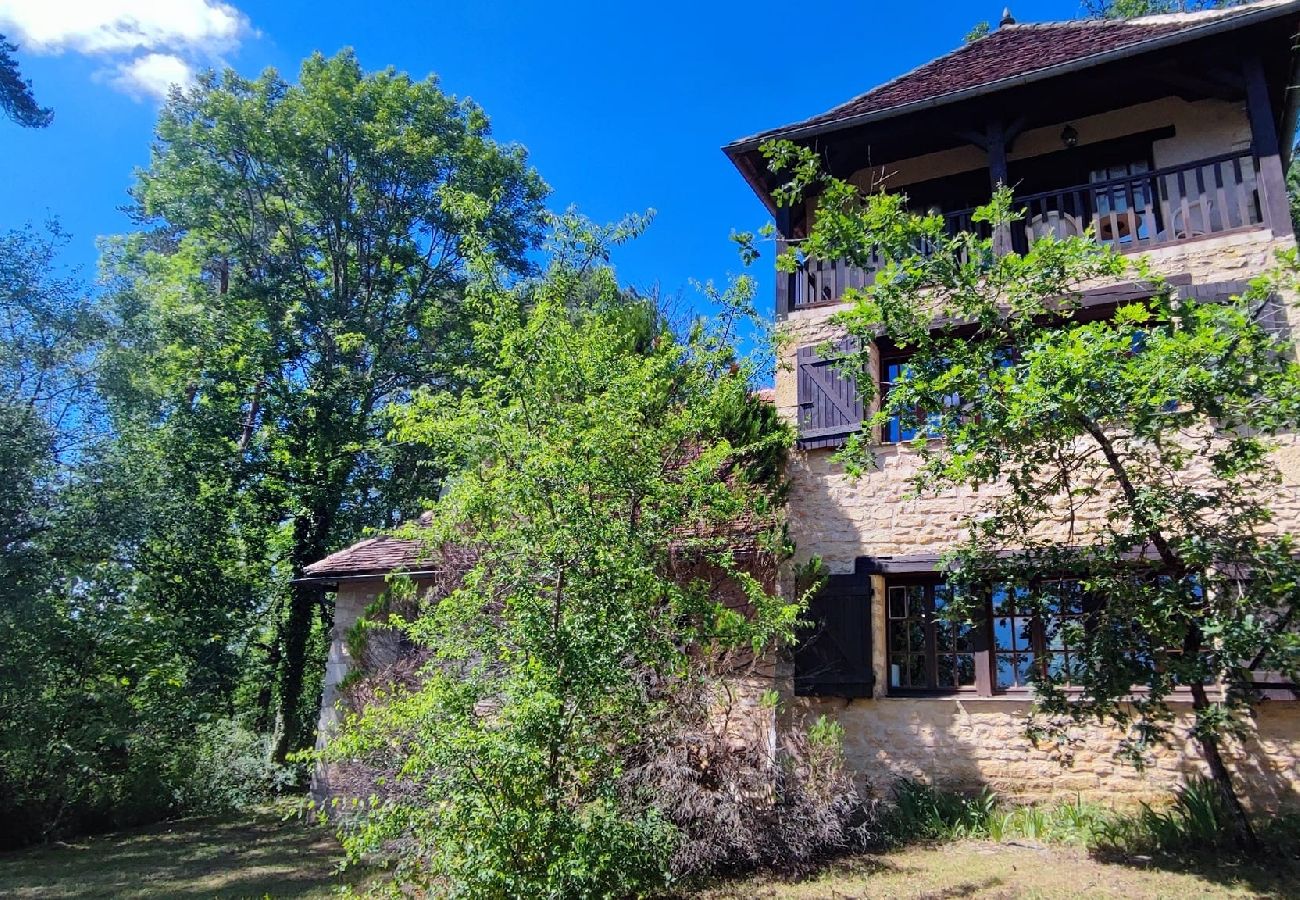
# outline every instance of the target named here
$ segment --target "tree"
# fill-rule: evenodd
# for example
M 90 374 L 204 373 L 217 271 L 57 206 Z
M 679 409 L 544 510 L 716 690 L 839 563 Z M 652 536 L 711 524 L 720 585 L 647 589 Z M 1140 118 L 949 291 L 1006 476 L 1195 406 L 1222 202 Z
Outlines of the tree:
M 1123 19 L 1142 16 L 1195 11 L 1229 7 L 1239 5 L 1248 0 L 1084 0 L 1083 7 L 1089 17 Z
M 211 511 L 212 521 L 192 520 L 189 530 L 210 532 L 235 546 L 243 568 L 267 584 L 265 654 L 274 674 L 258 702 L 277 704 L 278 757 L 309 743 L 317 696 L 308 686 L 328 629 L 319 587 L 292 582 L 305 566 L 375 526 L 414 511 L 416 498 L 431 494 L 441 472 L 436 460 L 413 460 L 387 438 L 389 411 L 422 385 L 456 386 L 467 361 L 469 322 L 462 300 L 467 222 L 507 269 L 522 271 L 538 234 L 545 185 L 527 165 L 523 149 L 495 144 L 479 107 L 443 94 L 433 77 L 419 82 L 392 70 L 365 75 L 351 50 L 327 59 L 317 54 L 303 62 L 297 85 L 286 83 L 273 69 L 250 81 L 231 71 L 203 74 L 193 88 L 173 94 L 161 112 L 151 162 L 133 189 L 140 215 L 155 230 L 119 241 L 109 255 L 118 277 L 116 306 L 122 325 L 111 353 L 110 380 L 117 415 L 157 430 L 176 478 Z M 190 585 L 191 606 L 206 603 L 201 587 Z M 205 565 L 216 584 L 223 566 Z
M 474 338 L 488 367 L 475 389 L 457 397 L 443 391 L 423 390 L 401 418 L 398 432 L 440 458 L 455 459 L 457 475 L 435 506 L 425 539 L 438 566 L 455 577 L 411 606 L 405 617 L 378 618 L 374 625 L 397 625 L 429 661 L 416 684 L 384 686 L 351 720 L 329 757 L 374 762 L 386 773 L 383 794 L 345 827 L 346 845 L 356 856 L 400 846 L 405 877 L 433 880 L 455 896 L 633 896 L 663 885 L 677 833 L 662 809 L 670 799 L 650 796 L 627 781 L 633 762 L 658 749 L 657 729 L 699 686 L 699 661 L 721 647 L 763 650 L 789 638 L 799 606 L 769 594 L 731 554 L 738 519 L 761 534 L 776 523 L 783 456 L 791 435 L 748 388 L 753 363 L 736 356 L 734 329 L 748 314 L 749 282 L 723 294 L 730 306 L 716 328 L 696 327 L 684 343 L 676 341 L 647 304 L 627 301 L 599 260 L 610 235 L 590 231 L 578 253 L 561 253 L 546 277 L 517 294 L 487 278 L 472 289 L 484 315 Z M 744 612 L 727 605 L 703 579 L 675 577 L 675 562 L 683 557 L 714 565 L 747 603 Z
M 53 110 L 39 106 L 34 96 L 30 79 L 23 79 L 17 62 L 13 55 L 19 49 L 0 33 L 0 108 L 9 119 L 22 127 L 33 128 L 47 127 L 53 121 Z
M 991 589 L 1000 606 L 1037 616 L 1078 651 L 1034 672 L 1037 737 L 1063 737 L 1070 721 L 1096 720 L 1125 726 L 1130 737 L 1119 749 L 1138 761 L 1152 744 L 1169 738 L 1175 721 L 1168 702 L 1175 688 L 1190 692 L 1195 719 L 1186 735 L 1197 741 L 1243 844 L 1255 840 L 1222 755 L 1223 740 L 1242 730 L 1254 695 L 1254 672 L 1273 670 L 1295 679 L 1300 638 L 1295 616 L 1300 575 L 1294 536 L 1276 529 L 1268 504 L 1278 480 L 1270 439 L 1300 429 L 1300 369 L 1287 346 L 1261 327 L 1279 292 L 1295 290 L 1295 252 L 1284 254 L 1279 273 L 1257 279 L 1243 295 L 1218 303 L 1180 299 L 1161 281 L 1089 236 L 1036 240 L 1026 253 L 994 253 L 1020 215 L 1005 188 L 973 218 L 981 234 L 948 235 L 941 217 L 910 214 L 901 195 L 863 194 L 848 182 L 816 176 L 815 158 L 787 143 L 767 148 L 776 168 L 796 173 L 785 192 L 787 202 L 815 184 L 819 192 L 812 231 L 780 264 L 788 270 L 800 255 L 864 265 L 876 251 L 886 260 L 871 286 L 847 293 L 849 308 L 837 320 L 866 345 L 882 336 L 912 352 L 906 377 L 891 388 L 873 425 L 897 416 L 917 432 L 912 445 L 921 462 L 913 487 L 921 494 L 958 486 L 982 489 L 964 541 L 950 553 L 958 595 L 954 617 L 971 622 Z M 1087 282 L 1123 276 L 1151 282 L 1151 297 L 1121 304 L 1108 319 L 1078 317 L 1080 291 Z M 868 439 L 858 435 L 842 453 L 857 472 L 874 463 Z M 1058 578 L 1081 578 L 1084 596 L 1063 596 Z M 872 386 L 859 383 L 868 402 Z

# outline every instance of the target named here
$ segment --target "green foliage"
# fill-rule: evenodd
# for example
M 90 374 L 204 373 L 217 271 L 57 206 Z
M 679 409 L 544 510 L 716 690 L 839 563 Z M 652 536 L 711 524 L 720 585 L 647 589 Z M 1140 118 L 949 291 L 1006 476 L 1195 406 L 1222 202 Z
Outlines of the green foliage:
M 259 728 L 278 723 L 277 757 L 311 744 L 326 627 L 319 587 L 291 583 L 304 567 L 376 527 L 392 527 L 418 512 L 420 498 L 434 494 L 446 468 L 443 461 L 388 438 L 393 412 L 421 385 L 455 390 L 472 372 L 469 310 L 462 303 L 469 235 L 512 273 L 521 272 L 538 240 L 545 187 L 520 148 L 495 143 L 481 108 L 443 93 L 432 76 L 420 82 L 393 70 L 365 74 L 351 50 L 329 58 L 316 54 L 303 62 L 296 84 L 270 70 L 251 80 L 230 71 L 202 75 L 194 86 L 171 97 L 160 114 L 151 160 L 134 189 L 138 215 L 154 230 L 117 239 L 105 248 L 118 327 L 107 356 L 104 381 L 128 454 L 118 465 L 143 457 L 159 495 L 138 565 L 155 600 L 198 623 L 192 633 L 242 655 L 240 701 L 252 705 Z
M 1086 14 L 1093 17 L 1101 18 L 1124 19 L 1150 15 L 1187 12 L 1236 6 L 1249 0 L 1083 0 L 1082 4 Z
M 53 121 L 53 110 L 39 106 L 33 95 L 31 81 L 22 77 L 18 64 L 13 55 L 18 48 L 0 33 L 0 109 L 10 120 L 23 127 L 32 128 L 44 128 Z
M 965 43 L 969 44 L 988 36 L 991 31 L 991 24 L 987 21 L 981 21 L 974 25 L 963 39 Z
M 1141 803 L 1135 811 L 1116 810 L 1077 798 L 1074 802 L 1045 805 L 1008 805 L 987 789 L 972 795 L 948 792 L 914 780 L 902 780 L 894 786 L 894 802 L 880 817 L 885 838 L 895 844 L 983 839 L 999 842 L 1023 840 L 1074 845 L 1105 854 L 1154 855 L 1191 860 L 1237 857 L 1234 814 L 1226 805 L 1221 791 L 1211 779 L 1195 778 L 1177 790 L 1167 804 Z M 1261 822 L 1261 842 L 1268 852 L 1294 853 L 1297 817 L 1280 816 Z
M 238 720 L 227 718 L 206 723 L 198 728 L 193 746 L 183 757 L 188 768 L 183 778 L 178 780 L 180 797 L 178 803 L 181 808 L 213 813 L 243 809 L 270 799 L 301 781 L 301 773 L 290 767 L 273 762 L 270 735 L 255 733 Z
M 955 595 L 949 614 L 965 621 L 982 608 L 991 585 L 1009 585 L 1022 611 L 1038 615 L 1072 644 L 1071 665 L 1036 671 L 1034 737 L 1067 744 L 1069 723 L 1100 719 L 1129 729 L 1118 751 L 1139 762 L 1152 744 L 1170 738 L 1169 694 L 1180 686 L 1191 692 L 1196 722 L 1191 730 L 1232 807 L 1237 805 L 1218 751 L 1219 740 L 1240 728 L 1252 700 L 1251 671 L 1275 671 L 1294 678 L 1300 665 L 1300 633 L 1295 625 L 1300 571 L 1293 537 L 1273 528 L 1269 501 L 1279 478 L 1270 454 L 1277 438 L 1300 428 L 1300 370 L 1288 346 L 1259 325 L 1274 299 L 1294 289 L 1300 269 L 1295 252 L 1280 254 L 1277 269 L 1254 280 L 1243 294 L 1217 303 L 1180 298 L 1155 275 L 1089 236 L 1037 239 L 1025 253 L 1008 252 L 1007 237 L 1021 216 L 1008 189 L 973 214 L 978 233 L 947 234 L 941 217 L 913 215 L 902 195 L 864 194 L 852 184 L 819 174 L 813 154 L 788 144 L 766 150 L 776 168 L 792 173 L 791 195 L 815 186 L 819 194 L 813 228 L 782 262 L 787 269 L 807 257 L 865 264 L 878 253 L 884 262 L 871 286 L 846 293 L 849 308 L 835 319 L 868 348 L 882 336 L 912 353 L 906 377 L 896 383 L 869 424 L 877 427 L 897 415 L 918 434 L 910 445 L 920 464 L 911 485 L 919 496 L 955 487 L 1005 486 L 982 494 L 967 522 L 967 538 L 949 552 Z M 1100 318 L 1081 316 L 1080 293 L 1088 284 L 1125 279 L 1150 283 L 1152 294 Z M 1051 577 L 1079 577 L 1087 594 L 1105 600 L 1073 623 L 1060 623 Z M 853 473 L 876 465 L 868 428 L 839 454 Z M 847 365 L 860 372 L 872 371 L 866 350 Z M 872 378 L 858 379 L 866 402 L 872 399 Z M 1227 686 L 1212 698 L 1206 684 Z
M 344 841 L 351 854 L 396 853 L 402 879 L 435 884 L 452 896 L 634 896 L 664 885 L 677 834 L 652 796 L 628 785 L 629 766 L 655 746 L 657 730 L 699 691 L 699 660 L 725 650 L 765 648 L 790 638 L 799 607 L 772 596 L 734 559 L 732 522 L 757 516 L 757 529 L 774 518 L 773 454 L 789 445 L 789 429 L 758 411 L 749 390 L 752 363 L 736 356 L 728 333 L 753 316 L 748 282 L 727 293 L 721 331 L 699 322 L 681 342 L 618 292 L 610 271 L 597 263 L 611 234 L 584 229 L 581 241 L 561 241 L 547 277 L 509 290 L 487 264 L 469 294 L 482 313 L 475 328 L 475 346 L 488 365 L 463 395 L 423 389 L 397 421 L 397 436 L 455 464 L 457 472 L 434 507 L 429 546 L 464 548 L 471 556 L 450 590 L 431 596 L 404 628 L 410 639 L 433 655 L 419 685 L 359 711 L 326 756 L 379 766 L 392 789 L 345 820 Z M 744 613 L 723 603 L 706 579 L 674 574 L 675 564 L 714 566 L 747 603 Z
M 998 815 L 996 795 L 986 789 L 972 796 L 943 791 L 923 782 L 904 778 L 894 785 L 893 804 L 882 818 L 883 833 L 892 841 L 899 843 L 921 840 L 955 840 L 987 836 L 990 832 L 990 824 Z

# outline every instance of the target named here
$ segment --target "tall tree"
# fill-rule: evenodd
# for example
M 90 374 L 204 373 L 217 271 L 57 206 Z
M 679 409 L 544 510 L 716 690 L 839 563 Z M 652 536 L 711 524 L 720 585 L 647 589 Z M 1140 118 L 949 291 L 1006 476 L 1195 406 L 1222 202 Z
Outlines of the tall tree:
M 645 303 L 625 303 L 608 268 L 587 269 L 605 239 L 593 232 L 577 255 L 562 254 L 546 278 L 527 289 L 527 301 L 487 279 L 474 290 L 487 315 L 476 336 L 487 364 L 481 384 L 460 397 L 423 391 L 400 427 L 408 438 L 459 461 L 461 473 L 438 503 L 424 537 L 441 556 L 447 589 L 400 607 L 415 610 L 402 627 L 430 661 L 413 690 L 386 689 L 354 719 L 332 754 L 381 766 L 385 799 L 365 804 L 344 830 L 348 849 L 358 855 L 397 852 L 403 861 L 398 874 L 455 896 L 642 896 L 662 887 L 678 835 L 665 810 L 673 803 L 629 779 L 629 768 L 662 750 L 666 721 L 699 692 L 700 663 L 724 646 L 759 650 L 790 637 L 799 606 L 772 595 L 737 565 L 732 552 L 738 518 L 781 545 L 776 522 L 788 429 L 749 390 L 750 363 L 734 351 L 734 328 L 748 312 L 752 283 L 725 293 L 730 303 L 717 328 L 699 326 L 678 344 Z M 728 605 L 702 573 L 711 560 L 743 603 Z
M 1040 657 L 1032 672 L 1040 728 L 1032 733 L 1066 739 L 1064 723 L 1092 720 L 1120 724 L 1128 733 L 1118 750 L 1141 763 L 1151 746 L 1174 735 L 1197 742 L 1243 843 L 1253 843 L 1253 832 L 1235 792 L 1223 751 L 1225 740 L 1246 728 L 1259 670 L 1300 675 L 1296 539 L 1276 526 L 1270 507 L 1280 477 L 1270 452 L 1276 437 L 1300 431 L 1300 369 L 1288 344 L 1263 327 L 1277 313 L 1276 296 L 1296 290 L 1296 252 L 1284 253 L 1278 273 L 1258 279 L 1243 295 L 1218 303 L 1180 299 L 1147 272 L 1089 236 L 1038 240 L 1024 253 L 996 253 L 997 238 L 1022 221 L 1007 189 L 974 216 L 985 236 L 946 233 L 942 217 L 910 214 L 901 195 L 869 195 L 841 179 L 818 179 L 816 159 L 807 151 L 784 143 L 767 148 L 778 168 L 793 171 L 788 200 L 816 185 L 818 209 L 809 236 L 780 262 L 788 270 L 800 254 L 866 266 L 878 251 L 886 263 L 869 287 L 848 292 L 849 309 L 838 320 L 867 347 L 882 337 L 911 352 L 906 376 L 891 387 L 873 424 L 900 417 L 920 462 L 913 484 L 920 494 L 958 487 L 982 490 L 964 541 L 953 548 L 956 619 L 973 622 L 991 591 L 999 617 L 1043 621 L 1050 647 L 1070 645 L 1071 653 Z M 1085 285 L 1123 277 L 1151 281 L 1151 297 L 1120 306 L 1107 318 L 1077 316 Z M 843 453 L 857 470 L 875 464 L 869 441 L 859 435 Z M 1195 717 L 1189 726 L 1179 725 L 1169 702 L 1175 690 L 1187 691 Z M 874 399 L 869 380 L 860 380 L 866 403 Z
M 53 121 L 53 110 L 39 106 L 34 96 L 31 81 L 22 77 L 17 61 L 13 55 L 17 51 L 17 47 L 0 34 L 0 108 L 9 119 L 23 127 L 40 128 L 48 126 Z
M 1094 17 L 1123 19 L 1149 15 L 1195 11 L 1236 6 L 1249 0 L 1084 0 L 1083 7 L 1087 14 Z
M 328 59 L 317 53 L 303 63 L 297 84 L 286 83 L 273 69 L 250 81 L 230 70 L 202 75 L 195 86 L 172 97 L 161 112 L 150 167 L 140 174 L 133 196 L 155 232 L 121 241 L 112 255 L 120 280 L 118 308 L 123 327 L 112 357 L 117 408 L 166 432 L 198 497 L 220 497 L 227 508 L 244 511 L 221 525 L 221 536 L 233 531 L 250 568 L 261 569 L 278 589 L 268 600 L 267 652 L 274 665 L 279 757 L 308 743 L 317 694 L 306 688 L 314 666 L 311 637 L 322 630 L 320 589 L 293 582 L 304 566 L 359 535 L 365 526 L 390 524 L 431 493 L 440 471 L 413 460 L 387 439 L 388 411 L 421 385 L 456 386 L 468 355 L 468 315 L 462 304 L 468 225 L 509 271 L 522 271 L 538 235 L 546 186 L 527 164 L 523 149 L 494 143 L 485 114 L 473 103 L 444 95 L 432 77 L 420 82 L 391 70 L 366 75 L 350 50 Z

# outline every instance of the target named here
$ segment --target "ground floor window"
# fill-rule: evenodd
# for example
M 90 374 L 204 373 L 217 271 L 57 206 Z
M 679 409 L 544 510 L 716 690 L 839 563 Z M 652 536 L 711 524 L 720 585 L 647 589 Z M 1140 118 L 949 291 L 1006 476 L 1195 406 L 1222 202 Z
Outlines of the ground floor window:
M 1067 684 L 1076 664 L 1071 640 L 1092 606 L 1078 579 L 1049 579 L 1035 586 L 1046 601 L 1029 608 L 1027 590 L 995 585 L 986 592 L 979 607 L 966 621 L 953 621 L 942 615 L 951 598 L 949 587 L 939 577 L 892 578 L 886 586 L 887 612 L 888 683 L 891 694 L 964 692 L 987 695 L 1027 690 L 1035 673 L 1065 676 Z

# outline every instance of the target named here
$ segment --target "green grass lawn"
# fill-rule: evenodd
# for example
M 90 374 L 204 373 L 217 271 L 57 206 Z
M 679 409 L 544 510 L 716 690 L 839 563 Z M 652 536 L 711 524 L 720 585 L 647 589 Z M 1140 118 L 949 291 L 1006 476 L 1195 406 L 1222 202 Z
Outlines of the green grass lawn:
M 286 808 L 267 808 L 231 817 L 192 818 L 150 827 L 21 851 L 0 854 L 0 897 L 13 898 L 214 898 L 321 898 L 334 896 L 349 880 L 335 873 L 342 853 L 329 831 L 289 817 Z
M 355 885 L 364 875 L 340 876 L 335 871 L 342 852 L 328 831 L 286 816 L 280 807 L 232 817 L 199 818 L 0 855 L 0 898 L 159 898 L 321 898 L 337 896 L 345 885 Z M 966 841 L 859 856 L 832 866 L 818 876 L 795 882 L 759 876 L 718 883 L 700 895 L 706 900 L 896 898 L 1060 898 L 1084 896 L 1125 898 L 1300 897 L 1300 860 L 1278 857 L 1258 865 L 1156 863 L 1147 859 L 1100 861 L 1070 846 Z
M 722 884 L 704 893 L 705 900 L 757 900 L 774 897 L 795 900 L 850 900 L 854 898 L 1131 898 L 1170 898 L 1245 897 L 1300 898 L 1300 865 L 1293 859 L 1270 860 L 1262 865 L 1201 864 L 1194 866 L 1139 859 L 1099 861 L 1080 848 L 1024 842 L 998 844 L 984 841 L 966 841 L 929 846 L 916 846 L 877 855 L 859 856 L 841 863 L 810 879 L 788 883 L 758 876 Z

